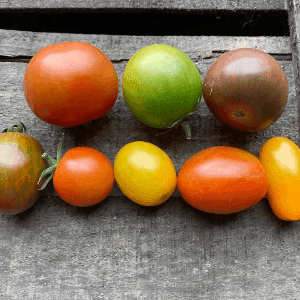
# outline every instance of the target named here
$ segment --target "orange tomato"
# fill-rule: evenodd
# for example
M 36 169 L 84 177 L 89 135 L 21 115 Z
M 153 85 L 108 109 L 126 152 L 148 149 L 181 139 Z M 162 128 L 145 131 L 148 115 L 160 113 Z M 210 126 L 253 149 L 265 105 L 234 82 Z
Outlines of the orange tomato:
M 53 178 L 53 183 L 56 193 L 65 201 L 70 204 L 77 206 L 89 206 L 97 204 L 106 198 L 112 190 L 114 182 L 114 173 L 112 164 L 106 156 L 98 150 L 88 147 L 76 147 L 66 152 L 57 165 Z
M 220 214 L 224 214 L 235 213 L 246 209 L 259 202 L 265 196 L 267 189 L 267 178 L 265 170 L 257 157 L 246 151 L 237 148 L 226 146 L 217 146 L 200 151 L 185 162 L 182 166 L 178 174 L 177 185 L 178 189 L 184 200 L 192 206 L 200 210 L 211 213 Z
M 47 46 L 36 53 L 30 61 L 26 70 L 23 83 L 25 97 L 28 104 L 31 109 L 37 117 L 46 122 L 58 126 L 69 127 L 81 124 L 98 118 L 106 114 L 113 106 L 117 98 L 118 92 L 118 77 L 113 65 L 106 55 L 99 49 L 92 45 L 84 42 L 73 41 L 54 44 Z
M 267 173 L 268 181 L 268 188 L 267 195 L 271 208 L 277 217 L 283 220 L 289 221 L 300 220 L 300 196 L 299 192 L 300 182 L 300 150 L 294 142 L 284 137 L 274 137 L 267 141 L 263 146 L 260 152 L 259 158 Z

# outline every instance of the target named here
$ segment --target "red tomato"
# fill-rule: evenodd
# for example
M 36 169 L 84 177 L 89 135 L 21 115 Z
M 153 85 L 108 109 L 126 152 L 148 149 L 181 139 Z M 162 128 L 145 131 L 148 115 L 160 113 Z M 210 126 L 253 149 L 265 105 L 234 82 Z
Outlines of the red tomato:
M 267 175 L 260 161 L 252 154 L 246 151 L 236 148 L 227 146 L 217 146 L 199 152 L 186 161 L 181 168 L 178 175 L 177 186 L 180 193 L 186 202 L 198 209 L 209 213 L 224 214 L 235 213 L 244 210 L 257 203 L 264 197 L 267 191 Z
M 118 92 L 118 77 L 113 65 L 106 55 L 99 49 L 92 45 L 82 42 L 64 42 L 47 46 L 36 53 L 29 63 L 24 76 L 24 92 L 27 103 L 36 116 L 46 122 L 58 126 L 69 127 L 85 123 L 98 118 L 106 114 L 113 106 L 117 98 Z
M 88 147 L 76 147 L 66 152 L 65 154 L 58 163 L 53 178 L 53 183 L 56 193 L 65 201 L 70 204 L 77 206 L 89 206 L 97 204 L 106 198 L 112 190 L 114 183 L 114 173 L 112 164 L 106 156 L 98 150 Z

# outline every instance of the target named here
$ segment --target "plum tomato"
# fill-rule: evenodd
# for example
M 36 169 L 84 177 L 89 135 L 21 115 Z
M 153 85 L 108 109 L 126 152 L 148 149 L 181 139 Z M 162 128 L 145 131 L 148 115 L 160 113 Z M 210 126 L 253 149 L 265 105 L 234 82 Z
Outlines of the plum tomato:
M 43 172 L 40 179 L 44 178 L 48 175 L 50 175 L 45 181 L 42 190 L 53 177 L 53 185 L 56 192 L 60 198 L 71 205 L 83 207 L 90 206 L 100 203 L 103 200 L 110 194 L 114 184 L 114 174 L 113 167 L 110 161 L 102 152 L 90 147 L 76 147 L 67 151 L 61 159 L 61 142 L 59 147 L 56 161 L 46 153 L 41 156 L 47 161 L 49 168 Z
M 274 214 L 279 218 L 286 221 L 293 221 L 300 220 L 300 204 L 299 197 L 300 175 L 300 149 L 294 142 L 287 138 L 283 137 L 273 137 L 266 142 L 262 147 L 260 153 L 259 158 L 267 173 L 268 181 L 267 197 Z
M 244 48 L 229 51 L 220 56 L 209 68 L 203 83 L 203 97 L 208 107 L 215 117 L 232 128 L 242 131 L 260 131 L 265 129 L 274 123 L 282 114 L 288 98 L 288 82 L 285 73 L 275 58 L 267 53 L 257 49 Z
M 46 122 L 57 126 L 68 127 L 79 125 L 98 118 L 104 115 L 112 108 L 116 101 L 118 94 L 118 79 L 117 74 L 113 65 L 107 56 L 98 48 L 88 43 L 75 41 L 52 44 L 38 51 L 29 62 L 24 76 L 23 85 L 24 92 L 27 103 L 35 115 L 42 120 Z
M 41 194 L 38 185 L 38 181 L 41 174 L 46 168 L 46 162 L 42 159 L 43 149 L 39 142 L 34 138 L 26 133 L 26 129 L 22 123 L 18 123 L 18 125 L 9 127 L 6 131 L 0 134 L 0 189 L 0 211 L 5 214 L 17 214 L 27 210 L 36 203 Z
M 202 211 L 217 214 L 225 214 L 236 213 L 246 209 L 259 202 L 265 195 L 267 191 L 267 175 L 262 165 L 257 157 L 247 151 L 233 147 L 225 146 L 215 146 L 201 151 L 189 158 L 182 166 L 178 175 L 177 186 L 180 193 L 184 200 L 192 206 Z

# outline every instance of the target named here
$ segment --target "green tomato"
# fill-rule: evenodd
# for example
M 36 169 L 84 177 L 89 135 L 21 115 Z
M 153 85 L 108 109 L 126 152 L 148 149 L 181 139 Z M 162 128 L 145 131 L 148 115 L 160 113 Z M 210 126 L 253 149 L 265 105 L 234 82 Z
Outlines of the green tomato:
M 196 66 L 188 56 L 177 48 L 162 44 L 154 44 L 141 49 L 135 53 L 129 61 L 125 69 L 122 82 L 123 94 L 126 102 L 130 110 L 138 120 L 149 126 L 156 128 L 168 128 L 172 127 L 187 117 L 195 112 L 202 95 L 202 84 L 200 76 Z
M 21 132 L 6 132 L 0 134 L 0 212 L 7 214 L 18 214 L 30 208 L 38 199 L 40 195 L 38 184 L 37 184 L 42 171 L 46 169 L 46 163 L 42 157 L 43 150 L 39 142 L 28 134 Z

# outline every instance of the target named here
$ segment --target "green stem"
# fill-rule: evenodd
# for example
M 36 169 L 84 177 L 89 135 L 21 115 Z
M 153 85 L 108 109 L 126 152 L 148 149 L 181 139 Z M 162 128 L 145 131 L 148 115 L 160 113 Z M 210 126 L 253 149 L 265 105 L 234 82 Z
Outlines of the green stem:
M 27 133 L 27 130 L 25 126 L 22 122 L 18 122 L 18 123 L 9 127 L 2 131 L 4 132 L 1 133 L 10 132 L 14 132 Z
M 58 146 L 57 154 L 57 158 L 56 159 L 52 158 L 49 154 L 45 153 L 42 154 L 42 158 L 45 160 L 48 165 L 48 168 L 47 168 L 42 172 L 38 181 L 38 185 L 40 185 L 42 181 L 43 182 L 42 186 L 38 189 L 41 190 L 43 190 L 51 180 L 53 178 L 54 174 L 55 171 L 62 156 L 62 149 L 63 141 L 65 137 L 65 135 L 63 135 L 63 137 L 60 142 Z M 48 177 L 48 178 L 45 177 L 49 176 Z
M 186 136 L 187 139 L 191 139 L 191 131 L 190 126 L 188 122 L 189 121 L 182 121 L 181 124 L 182 128 L 184 129 Z

